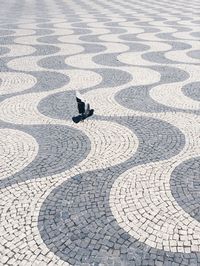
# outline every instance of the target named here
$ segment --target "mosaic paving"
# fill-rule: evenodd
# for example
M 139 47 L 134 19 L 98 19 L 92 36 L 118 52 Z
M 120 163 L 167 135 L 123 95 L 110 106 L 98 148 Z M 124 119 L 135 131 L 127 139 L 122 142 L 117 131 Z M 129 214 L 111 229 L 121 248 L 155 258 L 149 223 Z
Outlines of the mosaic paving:
M 0 2 L 0 265 L 17 266 L 61 266 L 73 265 L 82 266 L 163 266 L 200 265 L 200 77 L 200 4 L 197 0 L 158 1 L 154 0 L 110 0 L 9 0 Z M 95 110 L 94 116 L 82 123 L 74 124 L 70 118 L 77 113 L 75 98 L 75 90 L 80 91 Z

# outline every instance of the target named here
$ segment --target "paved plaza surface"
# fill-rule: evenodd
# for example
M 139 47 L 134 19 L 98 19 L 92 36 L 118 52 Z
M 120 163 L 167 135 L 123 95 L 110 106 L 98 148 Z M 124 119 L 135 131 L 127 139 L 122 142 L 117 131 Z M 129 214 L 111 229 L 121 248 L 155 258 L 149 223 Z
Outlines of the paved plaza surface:
M 196 0 L 56 0 L 0 0 L 0 265 L 39 266 L 69 265 L 86 266 L 163 266 L 200 265 L 200 2 Z M 95 110 L 94 116 L 78 124 L 72 122 L 71 117 L 77 114 L 75 90 L 79 90 Z

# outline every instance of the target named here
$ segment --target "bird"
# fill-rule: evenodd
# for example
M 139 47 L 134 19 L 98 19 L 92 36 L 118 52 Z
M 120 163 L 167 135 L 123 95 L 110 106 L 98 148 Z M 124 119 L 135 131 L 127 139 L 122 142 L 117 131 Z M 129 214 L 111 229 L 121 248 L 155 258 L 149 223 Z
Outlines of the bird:
M 79 115 L 74 117 L 72 117 L 72 120 L 76 123 L 81 122 L 79 121 L 84 121 L 87 117 L 92 116 L 94 112 L 94 109 L 90 109 L 90 105 L 78 91 L 76 91 L 76 98 L 77 104 Z

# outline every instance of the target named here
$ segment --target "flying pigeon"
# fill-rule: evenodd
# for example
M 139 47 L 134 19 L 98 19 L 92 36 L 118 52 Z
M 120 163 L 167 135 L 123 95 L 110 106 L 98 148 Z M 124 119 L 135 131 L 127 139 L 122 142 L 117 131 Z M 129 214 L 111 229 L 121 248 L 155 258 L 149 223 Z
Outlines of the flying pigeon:
M 76 123 L 81 122 L 79 121 L 83 121 L 88 117 L 93 115 L 94 111 L 93 109 L 90 109 L 90 107 L 89 103 L 87 103 L 83 96 L 78 92 L 76 92 L 76 98 L 78 109 L 79 115 L 75 117 L 72 117 L 72 120 Z

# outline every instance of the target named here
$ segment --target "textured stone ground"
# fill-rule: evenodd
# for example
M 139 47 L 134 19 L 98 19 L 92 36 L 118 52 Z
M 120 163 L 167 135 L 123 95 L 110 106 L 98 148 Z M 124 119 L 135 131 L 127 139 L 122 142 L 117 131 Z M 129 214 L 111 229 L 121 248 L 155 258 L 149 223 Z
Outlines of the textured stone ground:
M 155 0 L 9 0 L 0 2 L 0 265 L 39 266 L 53 265 L 102 266 L 108 265 L 117 266 L 163 266 L 200 265 L 200 80 L 200 2 L 196 0 L 159 1 Z M 75 99 L 75 90 L 80 90 L 89 101 L 95 110 L 95 115 L 83 123 L 73 124 L 71 117 L 77 114 Z

